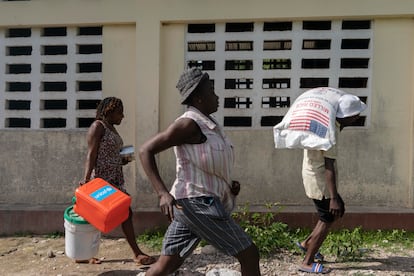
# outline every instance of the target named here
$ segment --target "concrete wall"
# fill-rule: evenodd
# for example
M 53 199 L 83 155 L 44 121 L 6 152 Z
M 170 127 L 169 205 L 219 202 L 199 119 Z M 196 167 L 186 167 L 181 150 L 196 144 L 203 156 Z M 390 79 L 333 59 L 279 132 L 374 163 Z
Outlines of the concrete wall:
M 365 206 L 413 207 L 411 174 L 412 166 L 412 90 L 413 58 L 405 58 L 413 54 L 413 20 L 408 18 L 381 18 L 375 20 L 373 26 L 374 47 L 371 105 L 371 120 L 366 128 L 353 128 L 345 129 L 341 132 L 338 164 L 340 168 L 339 175 L 340 189 L 349 204 Z M 302 152 L 298 150 L 275 150 L 273 145 L 272 130 L 235 130 L 227 131 L 235 146 L 236 156 L 235 178 L 242 179 L 243 188 L 239 196 L 240 203 L 248 201 L 253 204 L 262 204 L 266 202 L 280 202 L 287 205 L 307 204 L 308 200 L 304 198 L 300 175 Z M 162 27 L 162 36 L 167 42 L 160 45 L 167 45 L 161 52 L 162 60 L 167 60 L 160 69 L 160 78 L 159 129 L 164 129 L 182 110 L 177 99 L 173 98 L 175 91 L 174 87 L 180 71 L 177 67 L 183 58 L 180 50 L 170 45 L 182 45 L 184 27 L 179 24 L 169 24 Z M 173 179 L 174 167 L 172 154 L 165 153 L 160 159 L 161 170 L 167 179 Z M 145 177 L 140 170 L 138 177 L 145 181 Z M 396 47 L 396 40 L 400 44 L 405 46 Z M 169 75 L 163 75 L 164 71 L 170 71 Z M 174 53 L 177 58 L 170 62 Z
M 413 207 L 413 182 L 411 181 L 413 164 L 412 146 L 413 142 L 413 79 L 413 59 L 412 55 L 414 48 L 413 38 L 414 24 L 413 19 L 377 19 L 374 26 L 374 50 L 373 63 L 371 121 L 367 130 L 344 131 L 342 140 L 345 144 L 342 148 L 343 157 L 340 161 L 342 168 L 340 175 L 342 189 L 351 199 L 353 204 L 362 204 Z
M 85 136 L 75 132 L 56 131 L 2 131 L 0 135 L 1 143 L 0 159 L 3 161 L 0 167 L 1 182 L 1 188 L 4 192 L 0 194 L 0 204 L 21 205 L 30 205 L 35 206 L 53 204 L 63 204 L 70 203 L 75 187 L 76 182 L 82 174 L 81 172 L 84 158 L 83 154 L 86 144 Z
M 383 206 L 389 208 L 412 208 L 414 204 L 413 160 L 414 30 L 414 5 L 409 1 L 364 0 L 334 1 L 313 0 L 267 1 L 212 0 L 203 2 L 187 0 L 118 1 L 42 0 L 16 2 L 0 2 L 0 28 L 20 26 L 103 25 L 103 96 L 113 95 L 123 99 L 125 106 L 125 118 L 119 130 L 126 144 L 132 144 L 137 147 L 154 134 L 165 128 L 183 111 L 175 85 L 184 65 L 184 45 L 185 25 L 189 22 L 219 22 L 235 20 L 288 20 L 349 18 L 354 19 L 373 19 L 373 36 L 372 83 L 370 119 L 366 128 L 345 129 L 341 135 L 340 157 L 338 161 L 340 169 L 340 190 L 349 205 L 374 207 Z M 82 177 L 84 157 L 86 150 L 86 132 L 82 130 L 51 131 L 47 130 L 0 130 L 0 188 L 0 205 L 12 209 L 17 206 L 43 206 L 46 210 L 58 204 L 62 208 L 68 205 L 78 181 Z M 227 131 L 236 148 L 236 165 L 233 178 L 241 180 L 242 188 L 239 198 L 240 205 L 247 202 L 259 205 L 269 202 L 279 202 L 284 205 L 306 205 L 310 202 L 304 195 L 300 173 L 302 152 L 298 150 L 274 150 L 272 129 L 262 130 L 232 130 Z M 133 198 L 133 208 L 137 211 L 158 211 L 158 202 L 138 160 L 125 167 L 128 188 Z M 167 183 L 173 183 L 175 166 L 172 150 L 159 155 L 159 168 Z

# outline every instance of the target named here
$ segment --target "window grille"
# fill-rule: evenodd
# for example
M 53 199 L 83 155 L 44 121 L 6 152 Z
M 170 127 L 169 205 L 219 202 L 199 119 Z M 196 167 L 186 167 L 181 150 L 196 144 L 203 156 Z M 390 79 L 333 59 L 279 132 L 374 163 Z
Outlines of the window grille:
M 278 78 L 273 78 L 269 79 L 263 79 L 262 82 L 262 89 L 285 89 L 290 88 L 290 79 L 288 78 L 276 79 Z
M 189 42 L 188 45 L 188 51 L 193 52 L 198 52 L 211 51 L 215 51 L 215 42 L 213 41 L 199 41 L 195 42 Z
M 240 109 L 245 108 L 250 108 L 250 107 L 252 103 L 251 99 L 249 97 L 245 98 L 241 97 L 233 97 L 229 98 L 225 98 L 224 104 L 224 108 L 236 108 Z
M 263 50 L 291 50 L 292 46 L 292 41 L 290 40 L 265 40 L 263 44 Z
M 284 97 L 278 96 L 274 96 L 276 97 L 262 97 L 262 108 L 275 108 L 290 107 L 290 97 L 282 96 Z
M 30 104 L 31 102 L 27 100 L 7 100 L 6 103 L 7 109 L 12 110 L 30 110 Z
M 330 59 L 302 59 L 302 68 L 305 69 L 316 69 L 314 68 L 329 69 L 330 67 Z
M 225 31 L 228 32 L 253 32 L 254 28 L 254 23 L 252 22 L 247 23 L 241 22 L 243 23 L 226 23 L 226 26 Z
M 265 127 L 272 127 L 279 123 L 283 120 L 283 116 L 263 116 L 261 117 L 260 126 Z
M 228 51 L 252 51 L 253 49 L 253 41 L 226 41 L 225 50 Z
M 332 48 L 331 47 L 331 40 L 329 39 L 315 39 L 311 40 L 305 39 L 303 41 L 302 49 L 324 50 Z
M 263 60 L 263 64 L 262 66 L 263 70 L 285 69 L 291 69 L 291 60 L 289 59 L 265 59 Z
M 226 79 L 225 82 L 225 89 L 252 89 L 253 87 L 253 79 Z
M 342 28 L 343 30 L 347 30 L 370 29 L 371 27 L 371 21 L 367 20 L 363 20 L 359 21 L 355 20 L 346 20 L 342 21 Z
M 253 61 L 251 60 L 226 60 L 225 65 L 225 69 L 228 70 L 253 70 Z
M 65 63 L 42 63 L 41 66 L 41 72 L 44 73 L 48 73 L 52 74 L 57 73 L 66 73 L 67 71 L 67 64 Z
M 188 33 L 214 33 L 215 31 L 215 24 L 188 24 L 188 29 L 187 27 Z
M 198 67 L 207 71 L 214 82 L 214 88 L 220 99 L 219 109 L 214 115 L 227 128 L 241 128 L 254 129 L 273 126 L 281 121 L 291 104 L 300 94 L 309 89 L 321 86 L 337 87 L 362 98 L 370 107 L 372 50 L 373 33 L 371 20 L 340 20 L 301 21 L 232 22 L 199 24 L 188 24 L 186 37 L 187 51 L 185 57 L 186 64 L 190 67 Z M 368 126 L 369 107 L 354 126 Z
M 10 47 L 6 47 L 6 55 L 9 56 L 30 56 L 32 52 L 32 46 L 14 46 L 16 47 L 11 46 Z
M 30 28 L 11 28 L 6 30 L 6 37 L 10 38 L 21 37 L 30 37 L 32 32 Z
M 199 68 L 204 71 L 213 70 L 215 70 L 215 60 L 188 60 L 187 63 L 188 67 L 192 68 L 195 67 Z
M 263 31 L 291 31 L 292 29 L 292 22 L 264 22 L 263 25 Z
M 331 21 L 303 21 L 303 30 L 331 30 Z
M 96 107 L 102 96 L 102 26 L 79 27 L 57 26 L 58 27 L 8 28 L 0 29 L 0 60 L 3 64 L 0 68 L 0 128 L 59 129 L 87 128 L 94 119 Z
M 341 68 L 346 68 L 350 69 L 355 68 L 369 68 L 369 58 L 341 58 Z
M 329 86 L 329 78 L 301 78 L 300 81 L 300 88 L 305 88 L 309 89 L 317 87 L 324 87 Z

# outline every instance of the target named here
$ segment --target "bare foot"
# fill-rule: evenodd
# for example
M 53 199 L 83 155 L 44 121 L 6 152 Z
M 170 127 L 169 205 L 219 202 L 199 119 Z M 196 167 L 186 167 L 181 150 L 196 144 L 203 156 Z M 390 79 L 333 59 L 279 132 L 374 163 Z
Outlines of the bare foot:
M 150 265 L 156 262 L 156 258 L 154 257 L 142 254 L 137 256 L 136 255 L 135 259 L 134 259 L 138 266 L 139 265 Z
M 97 258 L 92 258 L 88 260 L 75 260 L 75 263 L 80 263 L 95 264 L 100 264 L 102 263 L 101 260 L 100 260 Z

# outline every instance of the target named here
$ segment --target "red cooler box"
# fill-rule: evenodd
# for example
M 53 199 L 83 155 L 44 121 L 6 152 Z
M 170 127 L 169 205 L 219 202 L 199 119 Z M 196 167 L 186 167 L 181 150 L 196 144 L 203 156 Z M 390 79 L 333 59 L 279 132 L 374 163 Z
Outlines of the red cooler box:
M 96 178 L 78 188 L 77 188 L 75 193 L 76 199 L 74 206 L 74 211 L 102 232 L 106 233 L 112 230 L 123 222 L 128 218 L 131 199 L 128 195 L 124 193 L 101 178 Z

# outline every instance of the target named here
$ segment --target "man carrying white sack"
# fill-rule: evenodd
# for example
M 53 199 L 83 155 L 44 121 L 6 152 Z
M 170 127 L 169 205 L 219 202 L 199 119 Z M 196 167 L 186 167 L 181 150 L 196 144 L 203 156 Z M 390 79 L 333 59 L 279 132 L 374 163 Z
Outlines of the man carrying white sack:
M 336 167 L 335 161 L 337 157 L 337 148 L 338 134 L 344 127 L 352 125 L 359 117 L 361 112 L 365 110 L 366 106 L 358 97 L 350 94 L 343 93 L 338 99 L 337 104 L 333 104 L 336 108 L 335 133 L 335 143 L 328 150 L 313 149 L 305 148 L 303 161 L 302 172 L 303 182 L 306 194 L 314 203 L 319 216 L 319 219 L 311 234 L 303 241 L 295 244 L 305 253 L 305 257 L 299 268 L 300 271 L 323 274 L 331 272 L 331 269 L 324 267 L 321 263 L 323 260 L 323 255 L 319 253 L 319 249 L 327 236 L 332 223 L 344 215 L 345 209 L 345 205 L 337 190 Z

